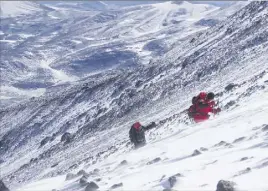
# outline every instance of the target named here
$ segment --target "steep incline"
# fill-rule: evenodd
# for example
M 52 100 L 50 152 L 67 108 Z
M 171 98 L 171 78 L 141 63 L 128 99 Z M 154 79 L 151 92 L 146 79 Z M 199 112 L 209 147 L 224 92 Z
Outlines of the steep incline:
M 4 161 L 1 165 L 2 175 L 9 184 L 16 186 L 32 180 L 63 174 L 81 166 L 94 164 L 116 151 L 125 152 L 129 150 L 127 133 L 129 125 L 134 121 L 139 120 L 146 124 L 152 121 L 157 122 L 160 135 L 154 134 L 156 140 L 165 135 L 165 129 L 161 128 L 173 121 L 176 125 L 180 123 L 187 124 L 183 111 L 189 106 L 191 97 L 202 90 L 209 91 L 215 91 L 220 99 L 222 108 L 228 112 L 242 109 L 241 105 L 246 104 L 248 100 L 252 99 L 251 103 L 262 93 L 267 92 L 268 48 L 268 2 L 252 2 L 242 10 L 212 28 L 182 39 L 160 59 L 153 60 L 150 65 L 140 66 L 135 69 L 124 69 L 116 71 L 108 71 L 104 74 L 96 74 L 70 85 L 65 84 L 50 89 L 45 96 L 33 99 L 16 106 L 1 110 L 0 117 L 1 135 L 1 148 L 0 153 Z M 68 130 L 75 136 L 70 144 L 60 143 L 61 135 Z M 253 116 L 249 123 L 260 118 L 258 123 L 262 123 L 263 116 L 267 110 L 265 101 L 265 108 L 260 109 L 262 114 Z M 247 112 L 241 112 L 241 117 L 234 111 L 234 118 L 239 118 L 238 123 L 248 116 Z M 41 141 L 47 136 L 54 135 L 50 141 L 40 148 Z M 217 123 L 233 118 L 227 114 L 217 121 L 212 123 L 214 127 Z M 233 82 L 236 92 L 225 87 Z M 249 125 L 247 131 L 254 127 Z M 50 168 L 53 163 L 58 164 Z M 264 99 L 260 95 L 259 99 Z
M 232 181 L 239 190 L 258 191 L 268 190 L 266 175 L 268 171 L 268 160 L 267 156 L 268 144 L 268 125 L 267 121 L 268 105 L 268 92 L 266 87 L 266 91 L 261 91 L 253 96 L 249 96 L 234 109 L 229 109 L 223 112 L 215 119 L 201 124 L 190 126 L 186 126 L 180 123 L 176 120 L 172 120 L 157 128 L 146 133 L 147 145 L 141 149 L 128 152 L 129 148 L 120 146 L 114 154 L 109 154 L 99 155 L 103 160 L 95 164 L 89 165 L 90 163 L 84 162 L 76 169 L 72 171 L 73 179 L 69 174 L 34 182 L 16 190 L 17 191 L 45 190 L 49 191 L 55 189 L 62 191 L 68 191 L 75 190 L 84 191 L 85 187 L 81 182 L 81 180 L 96 182 L 100 190 L 109 190 L 113 186 L 117 185 L 119 190 L 161 190 L 165 189 L 184 190 L 216 190 L 217 183 L 221 180 Z M 237 87 L 228 93 L 231 98 L 236 99 L 233 95 L 243 90 L 244 87 Z M 90 174 L 89 178 L 82 178 L 83 171 Z M 109 138 L 108 142 L 113 145 L 113 140 Z M 53 170 L 54 167 L 46 170 L 47 172 Z M 268 80 L 268 74 L 264 79 Z M 261 83 L 260 79 L 257 83 Z

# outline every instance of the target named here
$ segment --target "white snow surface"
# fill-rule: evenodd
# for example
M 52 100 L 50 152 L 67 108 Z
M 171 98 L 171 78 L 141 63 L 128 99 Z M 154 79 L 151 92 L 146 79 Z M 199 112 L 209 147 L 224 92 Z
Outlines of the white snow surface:
M 13 93 L 11 94 L 16 94 L 20 96 L 37 96 L 37 97 L 42 95 L 45 91 L 45 88 L 40 88 L 24 90 L 25 89 L 18 88 L 11 86 L 3 86 L 5 85 L 1 86 L 1 93 L 0 98 L 3 99 L 8 99 L 9 95 L 9 94 Z
M 13 17 L 26 14 L 32 14 L 34 13 L 42 10 L 37 3 L 28 1 L 2 1 L 0 2 L 1 12 L 1 17 Z
M 237 189 L 242 190 L 262 191 L 268 189 L 267 180 L 268 167 L 267 163 L 268 159 L 267 153 L 268 143 L 267 131 L 262 131 L 263 124 L 267 124 L 268 104 L 268 91 L 253 95 L 242 103 L 235 110 L 227 112 L 222 112 L 221 115 L 204 123 L 188 126 L 172 122 L 165 127 L 157 130 L 158 137 L 153 139 L 147 133 L 148 144 L 142 148 L 123 153 L 120 151 L 112 155 L 103 161 L 89 167 L 81 165 L 81 168 L 89 172 L 99 168 L 99 173 L 89 177 L 90 181 L 100 177 L 103 179 L 98 184 L 102 190 L 108 190 L 113 184 L 124 183 L 120 190 L 159 190 L 167 188 L 171 188 L 167 180 L 171 176 L 180 172 L 181 176 L 177 177 L 177 181 L 173 189 L 178 190 L 215 190 L 217 182 L 222 179 L 233 181 L 237 184 Z M 79 186 L 79 181 L 80 176 L 72 180 L 65 181 L 65 176 L 58 176 L 56 177 L 37 181 L 16 189 L 16 191 L 49 191 L 56 189 L 61 191 L 74 190 L 85 190 Z M 147 163 L 158 157 L 162 159 L 154 164 Z M 197 148 L 202 154 L 195 156 L 191 156 Z M 124 160 L 128 162 L 124 165 L 119 164 Z M 246 168 L 250 168 L 247 172 Z
M 42 68 L 50 70 L 53 76 L 55 81 L 58 82 L 66 82 L 73 81 L 77 80 L 77 78 L 73 76 L 69 76 L 62 71 L 60 70 L 56 70 L 50 67 L 50 65 L 53 61 L 53 59 L 45 59 L 47 60 L 42 60 L 40 61 L 40 65 Z

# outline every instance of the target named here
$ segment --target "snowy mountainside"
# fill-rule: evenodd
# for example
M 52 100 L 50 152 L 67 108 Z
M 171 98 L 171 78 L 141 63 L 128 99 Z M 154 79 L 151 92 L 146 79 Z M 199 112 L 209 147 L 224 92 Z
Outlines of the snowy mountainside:
M 82 10 L 95 11 L 101 11 L 117 7 L 115 6 L 111 6 L 102 1 L 74 1 L 68 2 L 61 1 L 57 2 L 39 2 L 48 6 L 49 6 L 61 8 L 74 9 Z
M 236 2 L 226 2 L 227 4 L 223 7 L 219 8 L 217 11 L 213 11 L 213 12 L 208 14 L 205 18 L 199 20 L 196 24 L 199 25 L 210 26 L 214 26 L 219 23 L 219 22 L 232 15 L 236 12 L 243 8 L 244 7 L 251 2 L 247 1 L 238 1 Z
M 235 182 L 237 190 L 251 190 L 262 191 L 268 188 L 266 178 L 268 164 L 267 151 L 268 128 L 267 119 L 268 103 L 266 98 L 268 94 L 267 88 L 265 92 L 260 92 L 247 98 L 235 109 L 228 110 L 212 121 L 206 122 L 202 124 L 186 127 L 176 121 L 172 121 L 163 125 L 153 132 L 149 132 L 147 136 L 147 145 L 141 149 L 128 151 L 128 147 L 119 146 L 117 151 L 106 158 L 106 155 L 101 156 L 103 159 L 95 164 L 82 163 L 78 168 L 72 171 L 73 177 L 66 180 L 68 176 L 62 175 L 51 178 L 46 178 L 37 182 L 33 182 L 16 190 L 17 191 L 29 191 L 33 189 L 40 190 L 49 190 L 56 189 L 62 191 L 77 190 L 84 191 L 85 187 L 81 182 L 83 173 L 79 173 L 83 170 L 90 174 L 88 181 L 92 181 L 96 182 L 100 189 L 111 189 L 113 185 L 118 185 L 117 189 L 124 190 L 162 190 L 166 189 L 185 190 L 216 190 L 216 186 L 219 180 L 223 179 Z M 237 88 L 233 93 L 237 92 L 241 88 Z M 171 183 L 170 176 L 174 179 Z M 255 112 L 261 108 L 261 112 Z M 51 171 L 54 167 L 46 170 Z
M 217 14 L 219 18 L 222 18 L 222 16 L 227 16 L 227 17 L 233 14 L 238 11 L 242 8 L 250 3 L 251 2 L 239 1 L 235 2 L 235 1 L 231 3 L 226 7 L 221 8 L 221 12 L 220 10 Z M 215 16 L 214 14 L 213 17 Z
M 3 18 L 1 21 L 1 45 L 3 53 L 1 59 L 2 81 L 3 89 L 1 98 L 5 98 L 8 102 L 11 98 L 22 99 L 28 98 L 34 93 L 38 96 L 46 91 L 48 87 L 58 84 L 72 82 L 80 79 L 90 74 L 109 69 L 125 67 L 136 67 L 141 64 L 148 64 L 152 57 L 161 56 L 171 48 L 173 43 L 183 37 L 201 30 L 208 28 L 207 26 L 195 25 L 194 23 L 219 8 L 208 5 L 196 5 L 186 2 L 179 4 L 168 2 L 149 5 L 134 6 L 124 8 L 102 11 L 97 10 L 93 11 L 80 10 L 51 6 L 52 10 L 15 18 Z M 31 94 L 27 94 L 25 90 L 30 90 Z
M 43 5 L 39 5 L 38 3 L 27 1 L 1 1 L 0 4 L 0 14 L 2 18 L 9 17 L 13 17 L 25 15 L 33 14 L 44 11 L 44 10 L 48 9 L 50 9 Z
M 56 189 L 67 191 L 74 189 L 83 191 L 85 189 L 74 180 L 63 182 L 67 172 L 75 172 L 82 168 L 90 171 L 96 168 L 100 169 L 99 175 L 102 179 L 99 184 L 100 188 L 105 189 L 113 184 L 123 182 L 123 189 L 158 189 L 164 187 L 159 181 L 163 175 L 169 176 L 175 173 L 182 173 L 184 177 L 180 178 L 174 189 L 210 189 L 217 184 L 218 179 L 232 179 L 243 188 L 245 181 L 251 190 L 267 188 L 263 179 L 259 179 L 258 188 L 254 183 L 246 180 L 267 173 L 267 156 L 265 156 L 267 145 L 266 117 L 268 112 L 267 107 L 267 80 L 268 65 L 267 61 L 268 43 L 268 17 L 268 2 L 251 2 L 250 4 L 217 25 L 204 31 L 182 38 L 167 52 L 147 65 L 140 65 L 135 68 L 125 68 L 98 73 L 75 82 L 70 85 L 62 84 L 58 87 L 53 87 L 42 96 L 23 102 L 0 111 L 1 141 L 1 175 L 6 184 L 17 190 L 29 190 L 42 184 L 43 181 L 27 185 L 27 183 L 55 176 L 58 186 L 46 183 L 47 190 Z M 202 90 L 216 92 L 223 110 L 221 114 L 211 121 L 199 125 L 189 125 L 184 110 L 188 108 L 192 97 Z M 132 151 L 128 138 L 129 125 L 138 120 L 147 125 L 154 120 L 157 124 L 157 128 L 147 134 L 148 145 L 139 151 Z M 130 163 L 130 168 L 112 168 L 118 164 L 114 157 L 118 156 Z M 69 144 L 61 143 L 61 136 L 68 131 L 74 136 Z M 194 157 L 190 156 L 192 152 L 201 147 L 206 147 L 209 152 L 201 151 L 202 155 Z M 230 171 L 220 168 L 223 164 L 230 166 Z M 140 184 L 133 185 L 130 180 L 140 180 Z M 140 158 L 144 152 L 148 153 L 148 158 Z M 249 157 L 243 162 L 237 162 L 242 157 Z M 234 140 L 242 137 L 242 142 L 235 143 Z M 224 174 L 218 173 L 214 178 L 208 178 L 219 171 Z M 204 172 L 206 178 L 197 180 Z M 151 177 L 143 176 L 146 172 L 150 172 Z M 215 162 L 211 168 L 206 164 Z M 158 173 L 152 170 L 157 167 Z

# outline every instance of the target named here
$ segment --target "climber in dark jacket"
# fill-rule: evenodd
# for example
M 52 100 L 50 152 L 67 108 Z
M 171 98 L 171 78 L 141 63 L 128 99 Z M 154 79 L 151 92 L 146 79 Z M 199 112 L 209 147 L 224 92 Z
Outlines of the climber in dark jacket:
M 145 127 L 144 127 L 138 122 L 134 123 L 131 127 L 131 128 L 129 132 L 129 136 L 132 143 L 134 143 L 135 147 L 136 148 L 144 146 L 146 144 L 145 133 Z

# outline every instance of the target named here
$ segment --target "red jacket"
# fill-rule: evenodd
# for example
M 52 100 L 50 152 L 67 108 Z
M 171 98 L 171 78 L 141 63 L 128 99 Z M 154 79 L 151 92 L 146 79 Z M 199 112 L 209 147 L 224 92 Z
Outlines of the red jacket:
M 209 113 L 213 113 L 215 114 L 219 112 L 221 110 L 219 109 L 215 109 L 215 103 L 214 101 L 210 101 L 202 99 L 199 99 L 198 102 L 191 106 L 188 111 L 189 117 L 193 118 L 193 119 L 196 123 L 205 121 L 205 120 L 209 119 Z

